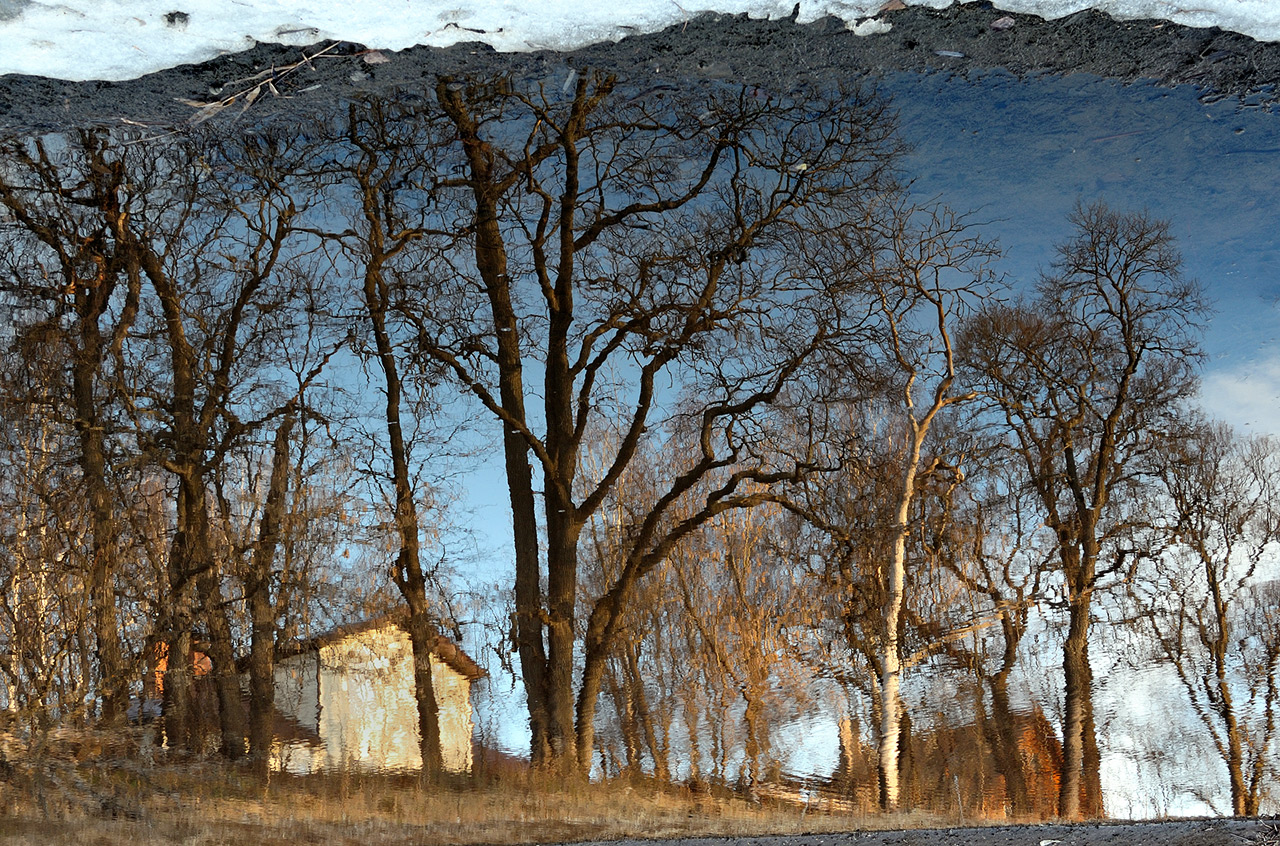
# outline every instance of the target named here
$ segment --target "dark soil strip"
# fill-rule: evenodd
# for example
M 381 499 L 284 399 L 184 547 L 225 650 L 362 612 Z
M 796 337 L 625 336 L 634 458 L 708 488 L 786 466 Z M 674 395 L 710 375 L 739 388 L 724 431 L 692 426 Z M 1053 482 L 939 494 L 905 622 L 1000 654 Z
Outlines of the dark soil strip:
M 1117 21 L 1102 12 L 1086 11 L 1053 21 L 1000 11 L 982 2 L 934 10 L 915 6 L 881 14 L 893 27 L 888 33 L 859 38 L 833 17 L 802 26 L 793 20 L 760 21 L 741 15 L 703 15 L 659 33 L 629 37 L 617 43 L 595 45 L 570 53 L 498 53 L 485 45 L 469 44 L 443 49 L 421 47 L 385 55 L 390 61 L 372 64 L 364 46 L 342 43 L 301 66 L 298 61 L 331 44 L 304 49 L 267 45 L 197 65 L 182 66 L 128 82 L 69 82 L 29 76 L 0 76 L 0 134 L 42 133 L 89 125 L 163 127 L 186 124 L 200 109 L 188 103 L 213 103 L 240 95 L 211 119 L 215 124 L 240 126 L 272 119 L 311 119 L 361 93 L 410 98 L 423 95 L 438 75 L 470 76 L 509 75 L 513 80 L 561 84 L 569 67 L 614 71 L 629 86 L 681 85 L 699 81 L 736 81 L 784 92 L 802 82 L 830 84 L 881 71 L 934 71 L 960 74 L 997 67 L 1019 74 L 1084 72 L 1126 81 L 1147 77 L 1166 85 L 1200 85 L 1207 99 L 1236 98 L 1248 106 L 1270 106 L 1280 99 L 1280 45 L 1217 29 L 1194 29 L 1157 21 Z

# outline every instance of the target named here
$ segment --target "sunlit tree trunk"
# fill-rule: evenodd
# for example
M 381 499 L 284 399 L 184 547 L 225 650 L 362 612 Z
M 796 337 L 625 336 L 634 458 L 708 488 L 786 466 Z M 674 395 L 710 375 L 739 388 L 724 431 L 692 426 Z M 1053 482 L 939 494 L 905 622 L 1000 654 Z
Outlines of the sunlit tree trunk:
M 904 598 L 907 518 L 914 487 L 914 479 L 919 458 L 919 447 L 915 445 L 914 454 L 908 458 L 903 481 L 903 495 L 896 514 L 897 526 L 886 578 L 887 593 L 884 610 L 885 636 L 880 684 L 881 718 L 879 737 L 879 779 L 881 792 L 880 803 L 885 811 L 896 811 L 899 803 L 899 740 L 901 715 L 900 680 L 901 671 L 900 638 L 902 607 Z

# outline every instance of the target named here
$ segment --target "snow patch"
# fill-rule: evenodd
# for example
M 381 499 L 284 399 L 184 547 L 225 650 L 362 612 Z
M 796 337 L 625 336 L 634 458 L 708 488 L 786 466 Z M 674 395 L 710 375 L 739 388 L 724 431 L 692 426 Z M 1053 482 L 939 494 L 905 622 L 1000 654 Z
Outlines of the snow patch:
M 433 0 L 388 0 L 373 5 L 346 0 L 75 0 L 41 3 L 30 0 L 0 0 L 0 74 L 17 73 L 73 80 L 126 80 L 181 64 L 200 62 L 265 41 L 300 46 L 331 39 L 357 42 L 376 49 L 399 50 L 418 45 L 443 47 L 464 42 L 483 42 L 501 51 L 568 50 L 680 24 L 705 11 L 777 19 L 793 15 L 795 0 L 544 0 L 538 3 L 509 0 L 472 0 L 462 3 Z M 1157 0 L 997 0 L 1000 10 L 1029 13 L 1052 19 L 1093 7 L 1123 19 L 1154 18 L 1196 26 L 1218 26 L 1264 40 L 1280 40 L 1280 4 L 1273 0 L 1198 0 L 1193 4 Z M 886 0 L 801 0 L 796 20 L 805 24 L 832 14 L 861 36 L 886 32 L 891 24 L 876 18 Z M 953 0 L 904 0 L 909 5 L 944 8 Z
M 886 21 L 875 18 L 871 18 L 855 24 L 847 24 L 847 27 L 856 35 L 864 37 L 879 34 L 887 33 L 892 29 L 892 25 Z

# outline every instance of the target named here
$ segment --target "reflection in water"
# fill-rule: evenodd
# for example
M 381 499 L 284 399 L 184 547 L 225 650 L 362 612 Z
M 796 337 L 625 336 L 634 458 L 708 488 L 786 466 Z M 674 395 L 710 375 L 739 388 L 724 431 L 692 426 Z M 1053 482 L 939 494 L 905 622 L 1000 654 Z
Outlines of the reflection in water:
M 321 130 L 154 141 L 87 133 L 65 143 L 14 142 L 4 163 L 7 428 L 4 507 L 19 528 L 6 558 L 7 705 L 35 733 L 54 720 L 100 717 L 129 702 L 124 653 L 183 656 L 149 675 L 165 709 L 153 732 L 171 750 L 245 752 L 240 690 L 250 686 L 248 751 L 258 765 L 291 771 L 412 770 L 435 756 L 447 773 L 497 778 L 525 766 L 514 751 L 566 770 L 867 814 L 881 803 L 976 818 L 1213 811 L 1256 812 L 1276 771 L 1272 739 L 1280 634 L 1274 612 L 1277 450 L 1192 419 L 1183 406 L 1198 290 L 1181 285 L 1163 225 L 1128 208 L 1164 218 L 1219 310 L 1207 336 L 1209 385 L 1242 380 L 1260 394 L 1276 360 L 1280 130 L 1273 115 L 1197 103 L 1191 93 L 1086 79 L 891 77 L 916 196 L 975 211 L 976 231 L 895 191 L 882 166 L 894 152 L 874 101 L 777 103 L 759 91 L 634 95 L 575 74 L 543 92 L 439 82 L 431 107 L 362 101 Z M 480 595 L 447 530 L 450 473 L 433 462 L 494 449 L 500 437 L 517 517 L 518 594 Z M 482 672 L 435 629 L 467 623 L 471 652 L 492 664 L 473 753 L 470 685 Z M 1001 241 L 1018 302 L 990 279 L 989 249 L 974 231 Z M 523 704 L 502 711 L 503 682 L 522 671 L 531 682 Z M 306 637 L 328 616 L 358 624 L 336 639 Z M 402 600 L 414 610 L 393 633 L 374 623 Z M 85 514 L 58 492 L 84 485 L 94 504 Z M 1054 284 L 1033 291 L 1030 282 L 1062 255 Z M 1239 420 L 1258 409 L 1210 408 Z
M 1124 86 L 1083 74 L 1022 81 L 998 71 L 966 79 L 900 74 L 890 77 L 885 88 L 894 97 L 906 139 L 916 148 L 909 165 L 920 193 L 939 196 L 960 209 L 974 209 L 1007 252 L 1004 268 L 1016 279 L 1029 280 L 1048 265 L 1066 213 L 1079 200 L 1104 199 L 1115 208 L 1145 209 L 1171 221 L 1190 276 L 1202 281 L 1217 311 L 1206 332 L 1206 410 L 1236 425 L 1280 431 L 1280 243 L 1280 115 L 1225 102 L 1201 104 L 1194 88 L 1162 89 L 1141 82 Z
M 1223 102 L 1203 105 L 1191 87 L 1168 90 L 1141 83 L 1124 86 L 1084 75 L 1021 81 L 998 71 L 965 79 L 898 74 L 886 81 L 914 154 L 909 159 L 916 190 L 977 213 L 1006 250 L 1005 270 L 1024 283 L 1049 267 L 1063 216 L 1078 201 L 1102 199 L 1119 208 L 1144 208 L 1170 221 L 1184 256 L 1187 275 L 1200 279 L 1217 312 L 1205 332 L 1206 356 L 1202 402 L 1207 412 L 1252 431 L 1280 433 L 1280 228 L 1280 115 Z M 1095 657 L 1102 730 L 1108 749 L 1104 772 L 1111 813 L 1137 815 L 1230 810 L 1219 776 L 1222 766 L 1203 727 L 1186 707 L 1182 681 L 1157 655 L 1133 654 L 1124 635 Z M 1263 553 L 1264 571 L 1276 576 L 1276 557 Z M 1256 737 L 1263 756 L 1276 760 L 1264 737 Z M 1044 703 L 1057 701 L 1051 690 L 1042 689 Z M 1194 576 L 1179 587 L 1195 590 Z

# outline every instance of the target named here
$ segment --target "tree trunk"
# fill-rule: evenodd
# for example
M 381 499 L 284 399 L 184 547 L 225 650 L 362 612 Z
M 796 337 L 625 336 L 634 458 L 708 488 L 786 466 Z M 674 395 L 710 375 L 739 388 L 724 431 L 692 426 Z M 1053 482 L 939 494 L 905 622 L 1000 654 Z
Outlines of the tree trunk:
M 245 756 L 246 725 L 238 673 L 235 662 L 231 628 L 220 582 L 220 568 L 211 563 L 198 580 L 209 636 L 209 654 L 218 703 L 222 755 L 231 760 L 239 760 Z
M 702 754 L 700 736 L 700 728 L 701 722 L 698 704 L 693 696 L 685 695 L 682 699 L 682 710 L 688 735 L 688 764 L 689 768 L 688 783 L 693 789 L 699 789 L 703 787 L 703 770 L 701 760 Z
M 234 653 L 231 628 L 221 587 L 221 570 L 211 548 L 207 492 L 198 468 L 180 481 L 178 519 L 183 522 L 187 559 L 184 566 L 185 572 L 195 574 L 200 597 L 202 616 L 206 624 L 209 638 L 209 653 L 217 699 L 222 756 L 237 761 L 245 755 L 246 726 Z M 189 466 L 197 466 L 198 459 L 191 459 Z
M 275 434 L 270 478 L 259 529 L 259 539 L 253 551 L 251 575 L 246 581 L 247 597 L 252 625 L 249 664 L 250 689 L 249 748 L 255 772 L 263 778 L 269 774 L 271 751 L 274 739 L 275 697 L 274 663 L 276 636 L 276 604 L 271 592 L 275 555 L 285 515 L 289 470 L 288 444 L 294 421 L 293 415 L 285 415 Z
M 475 204 L 475 257 L 477 270 L 485 286 L 493 320 L 500 405 L 506 415 L 523 425 L 526 421 L 520 329 L 511 297 L 505 246 L 501 232 L 497 204 L 500 194 L 493 184 L 493 150 L 480 136 L 479 128 L 460 92 L 452 89 L 447 79 L 438 81 L 436 99 L 459 133 L 467 158 Z M 532 762 L 537 767 L 547 766 L 551 758 L 551 718 L 548 705 L 548 681 L 540 557 L 532 467 L 529 463 L 529 446 L 523 434 L 509 423 L 503 423 L 503 444 L 506 475 L 513 516 L 515 633 L 530 723 Z
M 881 809 L 889 813 L 898 809 L 900 785 L 899 774 L 899 741 L 901 714 L 901 704 L 899 688 L 900 678 L 900 663 L 897 652 L 898 642 L 896 635 L 886 645 L 883 657 L 884 667 L 880 680 L 881 718 L 879 738 L 878 765 Z
M 1244 743 L 1236 712 L 1232 690 L 1227 680 L 1229 670 L 1227 656 L 1232 634 L 1231 616 L 1222 589 L 1222 577 L 1211 563 L 1211 558 L 1205 551 L 1201 551 L 1207 585 L 1209 589 L 1213 613 L 1211 618 L 1217 629 L 1217 635 L 1208 646 L 1212 658 L 1213 686 L 1217 691 L 1215 709 L 1222 722 L 1227 747 L 1225 761 L 1230 781 L 1233 816 L 1248 815 L 1251 798 L 1256 809 L 1256 797 L 1251 797 L 1247 786 L 1244 770 Z
M 170 750 L 192 751 L 195 741 L 193 705 L 192 654 L 192 643 L 189 614 L 175 613 L 170 615 L 171 633 L 165 644 L 165 670 L 163 675 L 162 710 L 166 743 Z
M 635 643 L 630 640 L 623 644 L 625 659 L 627 685 L 637 724 L 642 732 L 654 766 L 654 778 L 665 783 L 670 781 L 670 774 L 664 745 L 657 730 L 654 717 L 648 701 L 644 678 L 640 668 Z
M 913 498 L 924 432 L 913 419 L 911 444 L 906 460 L 895 521 L 895 534 L 886 579 L 886 597 L 884 609 L 885 640 L 881 657 L 882 669 L 880 684 L 881 715 L 879 761 L 880 802 L 882 810 L 893 811 L 898 809 L 900 785 L 899 760 L 899 735 L 902 712 L 900 693 L 901 662 L 899 629 L 901 624 L 905 588 L 906 540 L 911 502 Z
M 91 528 L 91 553 L 89 587 L 102 700 L 100 720 L 104 726 L 115 727 L 123 722 L 128 708 L 129 684 L 120 641 L 114 586 L 117 552 L 113 499 L 107 486 L 105 436 L 99 414 L 95 387 L 102 359 L 102 341 L 97 324 L 99 310 L 96 305 L 80 304 L 91 296 L 100 297 L 106 292 L 82 290 L 77 293 L 81 339 L 73 361 L 72 381 L 80 448 L 79 462 L 84 486 L 89 501 Z
M 439 725 L 439 707 L 435 693 L 431 659 L 440 635 L 424 608 L 417 613 L 411 611 L 409 621 L 414 663 L 415 699 L 417 707 L 422 763 L 422 778 L 429 783 L 438 780 L 444 771 L 442 742 Z
M 833 780 L 845 797 L 852 798 L 856 796 L 856 776 L 862 762 L 862 748 L 859 721 L 854 715 L 846 711 L 838 718 L 838 762 Z
M 1231 791 L 1233 816 L 1242 816 L 1254 813 L 1249 807 L 1251 799 L 1244 774 L 1243 747 L 1241 732 L 1232 709 L 1229 689 L 1224 682 L 1220 687 L 1220 695 L 1223 699 L 1223 705 L 1228 753 L 1226 763 L 1228 768 Z
M 1090 594 L 1084 591 L 1071 600 L 1069 610 L 1069 630 L 1064 645 L 1063 667 L 1065 686 L 1065 708 L 1063 728 L 1063 755 L 1062 772 L 1059 787 L 1059 817 L 1068 820 L 1077 820 L 1083 817 L 1081 802 L 1085 781 L 1085 748 L 1090 744 L 1086 734 L 1092 727 L 1089 704 L 1091 697 L 1091 672 L 1088 661 L 1087 644 L 1090 610 Z
M 584 773 L 589 772 L 594 743 L 594 719 L 606 665 L 612 645 L 615 641 L 620 602 L 619 597 L 626 597 L 634 584 L 634 572 L 629 576 L 625 574 L 613 585 L 608 594 L 597 601 L 588 618 L 583 644 L 583 660 L 576 704 L 576 750 L 578 771 Z
M 110 728 L 119 725 L 128 713 L 129 681 L 121 644 L 114 586 L 118 552 L 113 498 L 107 484 L 106 438 L 97 393 L 106 347 L 99 322 L 107 311 L 124 267 L 114 254 L 107 254 L 102 239 L 96 236 L 88 244 L 97 273 L 93 279 L 81 279 L 75 287 L 75 303 L 80 339 L 72 361 L 73 394 L 80 445 L 80 466 L 90 506 L 92 544 L 90 570 L 90 594 L 102 698 L 101 722 Z M 126 178 L 121 164 L 103 162 L 103 151 L 82 134 L 81 141 L 92 160 L 95 201 L 113 228 L 125 217 L 118 188 Z M 127 303 L 113 332 L 124 333 L 133 320 L 134 308 Z
M 582 769 L 578 756 L 575 723 L 575 611 L 577 587 L 577 548 L 579 533 L 576 519 L 565 513 L 573 508 L 572 502 L 553 495 L 549 489 L 546 494 L 548 534 L 547 643 L 546 699 L 549 722 L 549 739 L 552 767 L 562 775 L 569 776 Z M 592 750 L 587 748 L 581 751 L 589 768 Z M 546 486 L 552 489 L 553 483 L 548 481 Z M 595 688 L 598 695 L 598 681 Z
M 900 720 L 899 753 L 899 810 L 912 810 L 919 802 L 919 774 L 914 753 L 912 720 L 909 713 L 904 711 Z
M 386 255 L 375 209 L 367 209 L 371 226 L 375 227 L 370 236 L 373 256 L 365 272 L 363 288 L 367 316 L 370 321 L 378 359 L 383 374 L 386 397 L 385 415 L 394 489 L 394 520 L 400 548 L 393 567 L 392 577 L 408 607 L 410 634 L 413 649 L 415 692 L 418 715 L 423 779 L 429 782 L 438 778 L 443 768 L 437 705 L 430 660 L 440 634 L 430 616 L 421 561 L 418 513 L 408 465 L 408 450 L 403 433 L 400 408 L 403 389 L 396 356 L 386 324 L 389 294 L 380 263 Z
M 991 693 L 992 713 L 989 722 L 989 742 L 993 750 L 996 769 L 1004 779 L 1005 792 L 1013 817 L 1020 819 L 1029 816 L 1032 811 L 1019 743 L 1019 736 L 1011 711 L 1008 687 L 1008 672 L 1002 671 L 988 680 Z
M 1083 794 L 1081 798 L 1082 812 L 1087 819 L 1102 819 L 1106 816 L 1101 784 L 1101 760 L 1094 717 L 1094 707 L 1092 695 L 1092 675 L 1091 664 L 1088 657 L 1088 645 L 1086 641 L 1085 648 L 1085 664 L 1089 674 L 1088 696 L 1085 702 L 1085 718 L 1083 726 L 1082 775 Z
M 555 230 L 559 239 L 553 286 L 544 292 L 548 314 L 544 383 L 545 445 L 549 460 L 544 468 L 547 539 L 547 619 L 548 663 L 546 691 L 552 757 L 563 775 L 572 775 L 582 769 L 576 746 L 574 683 L 578 573 L 578 545 L 583 525 L 574 498 L 578 453 L 573 410 L 575 389 L 567 343 L 574 319 L 574 217 L 578 200 L 578 154 L 575 130 L 586 79 L 579 80 L 572 116 L 560 130 L 560 146 L 565 157 L 564 178 Z M 540 276 L 550 276 L 553 267 L 541 248 L 534 250 Z M 581 752 L 589 769 L 592 751 L 589 747 Z
M 606 673 L 609 692 L 614 704 L 622 737 L 625 756 L 625 773 L 630 776 L 641 774 L 640 751 L 641 744 L 634 712 L 634 703 L 617 677 L 618 673 L 613 666 L 609 666 Z
M 757 696 L 745 686 L 741 693 L 745 700 L 743 718 L 746 730 L 744 753 L 747 770 L 746 797 L 749 802 L 759 803 L 759 787 L 762 780 L 761 765 L 762 749 L 761 734 L 763 714 L 762 704 Z
M 171 543 L 167 565 L 168 586 L 162 600 L 165 637 L 163 657 L 165 665 L 162 681 L 162 712 L 166 742 L 170 750 L 190 751 L 194 749 L 196 734 L 194 729 L 192 661 L 192 631 L 193 621 L 190 596 L 191 581 L 185 569 L 187 539 L 183 523 L 179 520 Z M 179 511 L 183 502 L 179 499 Z

